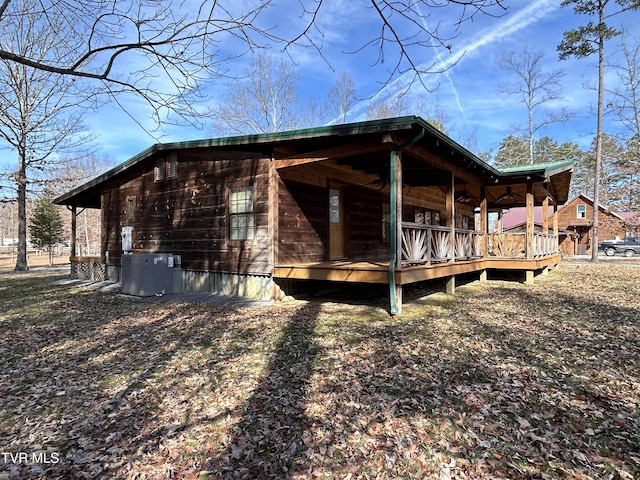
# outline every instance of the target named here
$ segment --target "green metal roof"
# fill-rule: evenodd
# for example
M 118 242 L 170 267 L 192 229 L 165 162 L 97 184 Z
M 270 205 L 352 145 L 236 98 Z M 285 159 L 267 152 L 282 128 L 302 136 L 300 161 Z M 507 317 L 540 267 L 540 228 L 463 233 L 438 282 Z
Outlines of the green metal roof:
M 499 168 L 500 173 L 508 175 L 514 175 L 519 176 L 534 173 L 539 173 L 544 172 L 544 176 L 548 176 L 565 171 L 573 165 L 573 161 L 557 161 L 555 162 L 542 163 L 523 166 L 503 167 Z
M 487 163 L 418 116 L 404 116 L 400 117 L 333 125 L 279 132 L 205 139 L 189 141 L 155 144 L 113 168 L 55 199 L 54 203 L 81 206 L 95 206 L 95 197 L 90 202 L 89 197 L 97 195 L 92 190 L 104 182 L 118 175 L 157 153 L 167 151 L 189 149 L 243 147 L 248 150 L 268 147 L 272 148 L 280 144 L 302 142 L 309 140 L 325 138 L 350 137 L 375 133 L 390 133 L 396 131 L 410 131 L 425 130 L 425 137 L 431 141 L 435 140 L 437 144 L 449 148 L 461 158 L 469 160 L 484 176 L 501 180 L 507 177 L 535 174 L 544 175 L 557 173 L 571 168 L 571 162 L 560 162 L 502 169 L 498 169 Z

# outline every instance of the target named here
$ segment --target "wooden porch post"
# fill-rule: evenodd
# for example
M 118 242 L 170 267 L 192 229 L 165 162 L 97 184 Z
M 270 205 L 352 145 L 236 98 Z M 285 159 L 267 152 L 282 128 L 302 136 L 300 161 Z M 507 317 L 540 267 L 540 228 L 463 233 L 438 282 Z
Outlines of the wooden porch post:
M 70 272 L 71 278 L 76 278 L 76 245 L 77 223 L 77 206 L 66 207 L 71 211 L 71 231 L 69 261 L 70 259 Z
M 481 247 L 481 252 L 483 259 L 489 256 L 488 240 L 488 208 L 486 194 L 486 189 L 483 185 L 480 189 L 481 202 L 480 205 L 480 230 L 482 234 Z M 480 281 L 483 282 L 487 281 L 487 269 L 480 271 Z
M 402 207 L 403 197 L 402 159 L 402 153 L 400 150 L 397 155 L 397 160 L 395 173 L 396 177 L 396 183 L 397 187 L 396 192 L 396 246 L 396 262 L 395 269 L 401 270 L 402 265 L 402 225 L 403 211 Z M 402 313 L 403 294 L 402 285 L 396 285 L 395 287 L 396 295 L 396 309 L 398 314 Z
M 450 243 L 449 260 L 454 263 L 455 259 L 455 174 L 451 171 L 450 181 L 447 187 L 447 191 L 445 201 L 445 211 L 447 226 L 450 226 Z
M 557 244 L 557 254 L 559 251 L 559 236 L 558 215 L 558 207 L 557 203 L 554 203 L 553 208 L 552 225 L 553 231 L 553 235 L 555 236 Z
M 480 208 L 480 223 L 479 227 L 482 234 L 481 252 L 483 257 L 488 256 L 488 207 L 486 196 L 486 190 L 483 185 L 480 190 L 481 199 Z
M 401 269 L 402 261 L 402 166 L 401 151 L 405 148 L 419 141 L 425 134 L 425 128 L 421 128 L 420 132 L 413 138 L 392 149 L 390 156 L 390 225 L 391 232 L 390 245 L 390 258 L 388 274 L 389 287 L 390 291 L 390 313 L 392 317 L 402 312 L 402 285 L 397 285 L 395 279 L 395 269 Z M 385 136 L 383 142 L 389 137 Z
M 76 245 L 77 223 L 77 207 L 72 205 L 71 210 L 71 228 L 70 251 L 70 262 L 76 257 Z
M 525 256 L 528 260 L 534 258 L 534 231 L 535 227 L 534 222 L 534 203 L 533 186 L 532 182 L 527 182 L 526 199 L 526 233 Z
M 543 232 L 545 236 L 549 234 L 549 219 L 548 214 L 549 198 L 545 197 L 542 204 L 543 212 L 542 224 Z
M 450 228 L 450 246 L 450 257 L 449 261 L 454 264 L 455 260 L 455 213 L 455 175 L 452 170 L 450 178 L 450 181 L 447 187 L 447 191 L 445 203 L 447 223 Z M 453 275 L 447 280 L 446 287 L 446 294 L 455 294 L 455 275 Z
M 274 160 L 272 157 L 269 163 L 268 184 L 268 208 L 269 212 L 268 221 L 268 245 L 269 251 L 268 258 L 269 270 L 271 274 L 273 287 L 272 294 L 272 299 L 277 300 L 282 296 L 282 292 L 277 286 L 273 280 L 273 276 L 278 259 L 278 240 L 277 236 L 279 220 L 279 205 L 278 201 L 279 181 L 279 177 Z
M 398 150 L 392 150 L 391 154 L 390 169 L 390 227 L 391 231 L 390 246 L 390 250 L 391 256 L 389 264 L 390 311 L 391 315 L 401 314 L 402 310 L 402 286 L 396 284 L 395 275 L 396 268 L 400 268 L 402 261 L 402 177 L 401 173 L 402 167 L 401 152 Z

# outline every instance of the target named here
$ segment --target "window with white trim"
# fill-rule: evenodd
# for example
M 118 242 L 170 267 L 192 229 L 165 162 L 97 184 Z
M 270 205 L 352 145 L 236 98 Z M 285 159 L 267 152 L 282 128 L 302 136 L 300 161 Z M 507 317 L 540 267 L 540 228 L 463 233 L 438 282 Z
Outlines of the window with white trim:
M 229 239 L 232 241 L 240 241 L 253 240 L 255 235 L 254 201 L 253 196 L 253 186 L 229 188 Z
M 582 204 L 580 204 L 576 206 L 577 219 L 585 219 L 586 217 L 586 205 Z

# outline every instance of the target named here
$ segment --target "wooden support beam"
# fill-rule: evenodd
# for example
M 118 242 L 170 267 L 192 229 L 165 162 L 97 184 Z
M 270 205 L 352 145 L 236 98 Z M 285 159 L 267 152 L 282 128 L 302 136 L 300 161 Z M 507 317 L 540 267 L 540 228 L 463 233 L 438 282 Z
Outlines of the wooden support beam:
M 535 228 L 534 219 L 534 201 L 533 186 L 532 182 L 528 182 L 525 200 L 526 200 L 526 233 L 525 256 L 528 260 L 534 257 L 534 232 Z
M 549 197 L 545 197 L 542 203 L 542 208 L 543 212 L 542 219 L 542 231 L 546 236 L 549 232 L 549 218 L 548 213 L 549 201 Z
M 389 147 L 381 143 L 365 142 L 361 142 L 342 146 L 332 147 L 303 153 L 287 154 L 276 159 L 275 162 L 276 169 L 291 167 L 299 165 L 319 162 L 331 159 L 336 159 L 382 151 L 388 151 Z
M 449 277 L 446 283 L 446 293 L 450 295 L 454 295 L 455 294 L 456 284 L 456 277 L 454 276 L 450 276 L 452 277 Z
M 270 272 L 273 274 L 275 266 L 278 262 L 278 237 L 279 209 L 278 195 L 279 189 L 279 182 L 280 178 L 275 165 L 275 161 L 269 161 L 268 180 L 268 209 L 270 213 L 268 221 L 268 234 L 269 254 L 268 259 Z
M 396 261 L 395 268 L 399 270 L 402 268 L 402 227 L 403 209 L 402 211 L 403 195 L 402 160 L 402 152 L 398 150 L 397 155 L 395 172 L 396 194 L 396 214 L 395 216 L 396 222 L 395 226 L 396 230 L 396 248 L 395 257 Z M 403 295 L 402 284 L 396 284 L 395 287 L 396 314 L 399 315 L 402 313 L 402 303 Z
M 396 233 L 397 237 L 396 252 L 396 263 L 395 268 L 400 269 L 402 266 L 402 225 L 403 211 L 402 207 L 403 203 L 403 189 L 402 166 L 402 153 L 400 150 L 397 154 L 397 158 L 395 174 L 395 179 L 397 188 L 396 191 Z
M 76 246 L 77 224 L 77 206 L 71 206 L 71 228 L 70 251 L 70 258 L 72 259 L 76 257 Z
M 480 224 L 479 226 L 480 230 L 483 234 L 482 238 L 481 251 L 482 256 L 485 257 L 489 255 L 488 246 L 488 204 L 486 196 L 486 190 L 483 185 L 480 189 L 480 195 L 481 199 L 480 208 Z
M 525 284 L 529 285 L 533 285 L 534 283 L 534 271 L 532 270 L 526 270 L 525 273 Z
M 453 164 L 442 159 L 442 158 L 423 147 L 413 144 L 404 148 L 404 152 L 439 169 L 452 172 L 458 178 L 464 180 L 469 183 L 479 184 L 483 184 L 484 182 L 481 178 L 475 175 L 468 170 L 454 165 Z M 389 134 L 390 139 L 397 144 L 401 144 L 404 140 L 395 134 Z
M 450 180 L 447 186 L 447 189 L 445 197 L 445 214 L 446 224 L 450 229 L 450 242 L 449 260 L 454 263 L 455 259 L 455 188 L 455 176 L 452 171 L 450 175 Z

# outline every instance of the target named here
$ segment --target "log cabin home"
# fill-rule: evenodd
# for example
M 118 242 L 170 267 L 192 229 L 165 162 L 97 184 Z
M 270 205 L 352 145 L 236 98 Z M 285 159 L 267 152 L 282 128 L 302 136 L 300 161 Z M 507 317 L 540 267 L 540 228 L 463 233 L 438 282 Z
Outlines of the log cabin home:
M 445 277 L 448 292 L 454 292 L 456 275 L 476 273 L 484 280 L 489 270 L 521 271 L 527 281 L 559 263 L 557 216 L 553 215 L 551 230 L 534 231 L 534 205 L 554 208 L 567 201 L 572 170 L 570 161 L 505 170 L 495 169 L 419 117 L 409 116 L 283 132 L 172 143 L 156 144 L 109 171 L 57 198 L 55 203 L 68 206 L 72 213 L 72 275 L 124 281 L 137 255 L 171 255 L 169 291 L 195 292 L 204 291 L 269 299 L 280 298 L 301 282 L 318 281 L 388 284 L 391 315 L 401 312 L 403 285 Z M 102 209 L 101 257 L 76 257 L 74 246 L 76 216 L 84 208 Z M 517 254 L 507 247 L 512 241 L 509 234 L 488 232 L 488 213 L 525 205 L 528 213 L 524 233 L 516 235 L 523 246 Z

